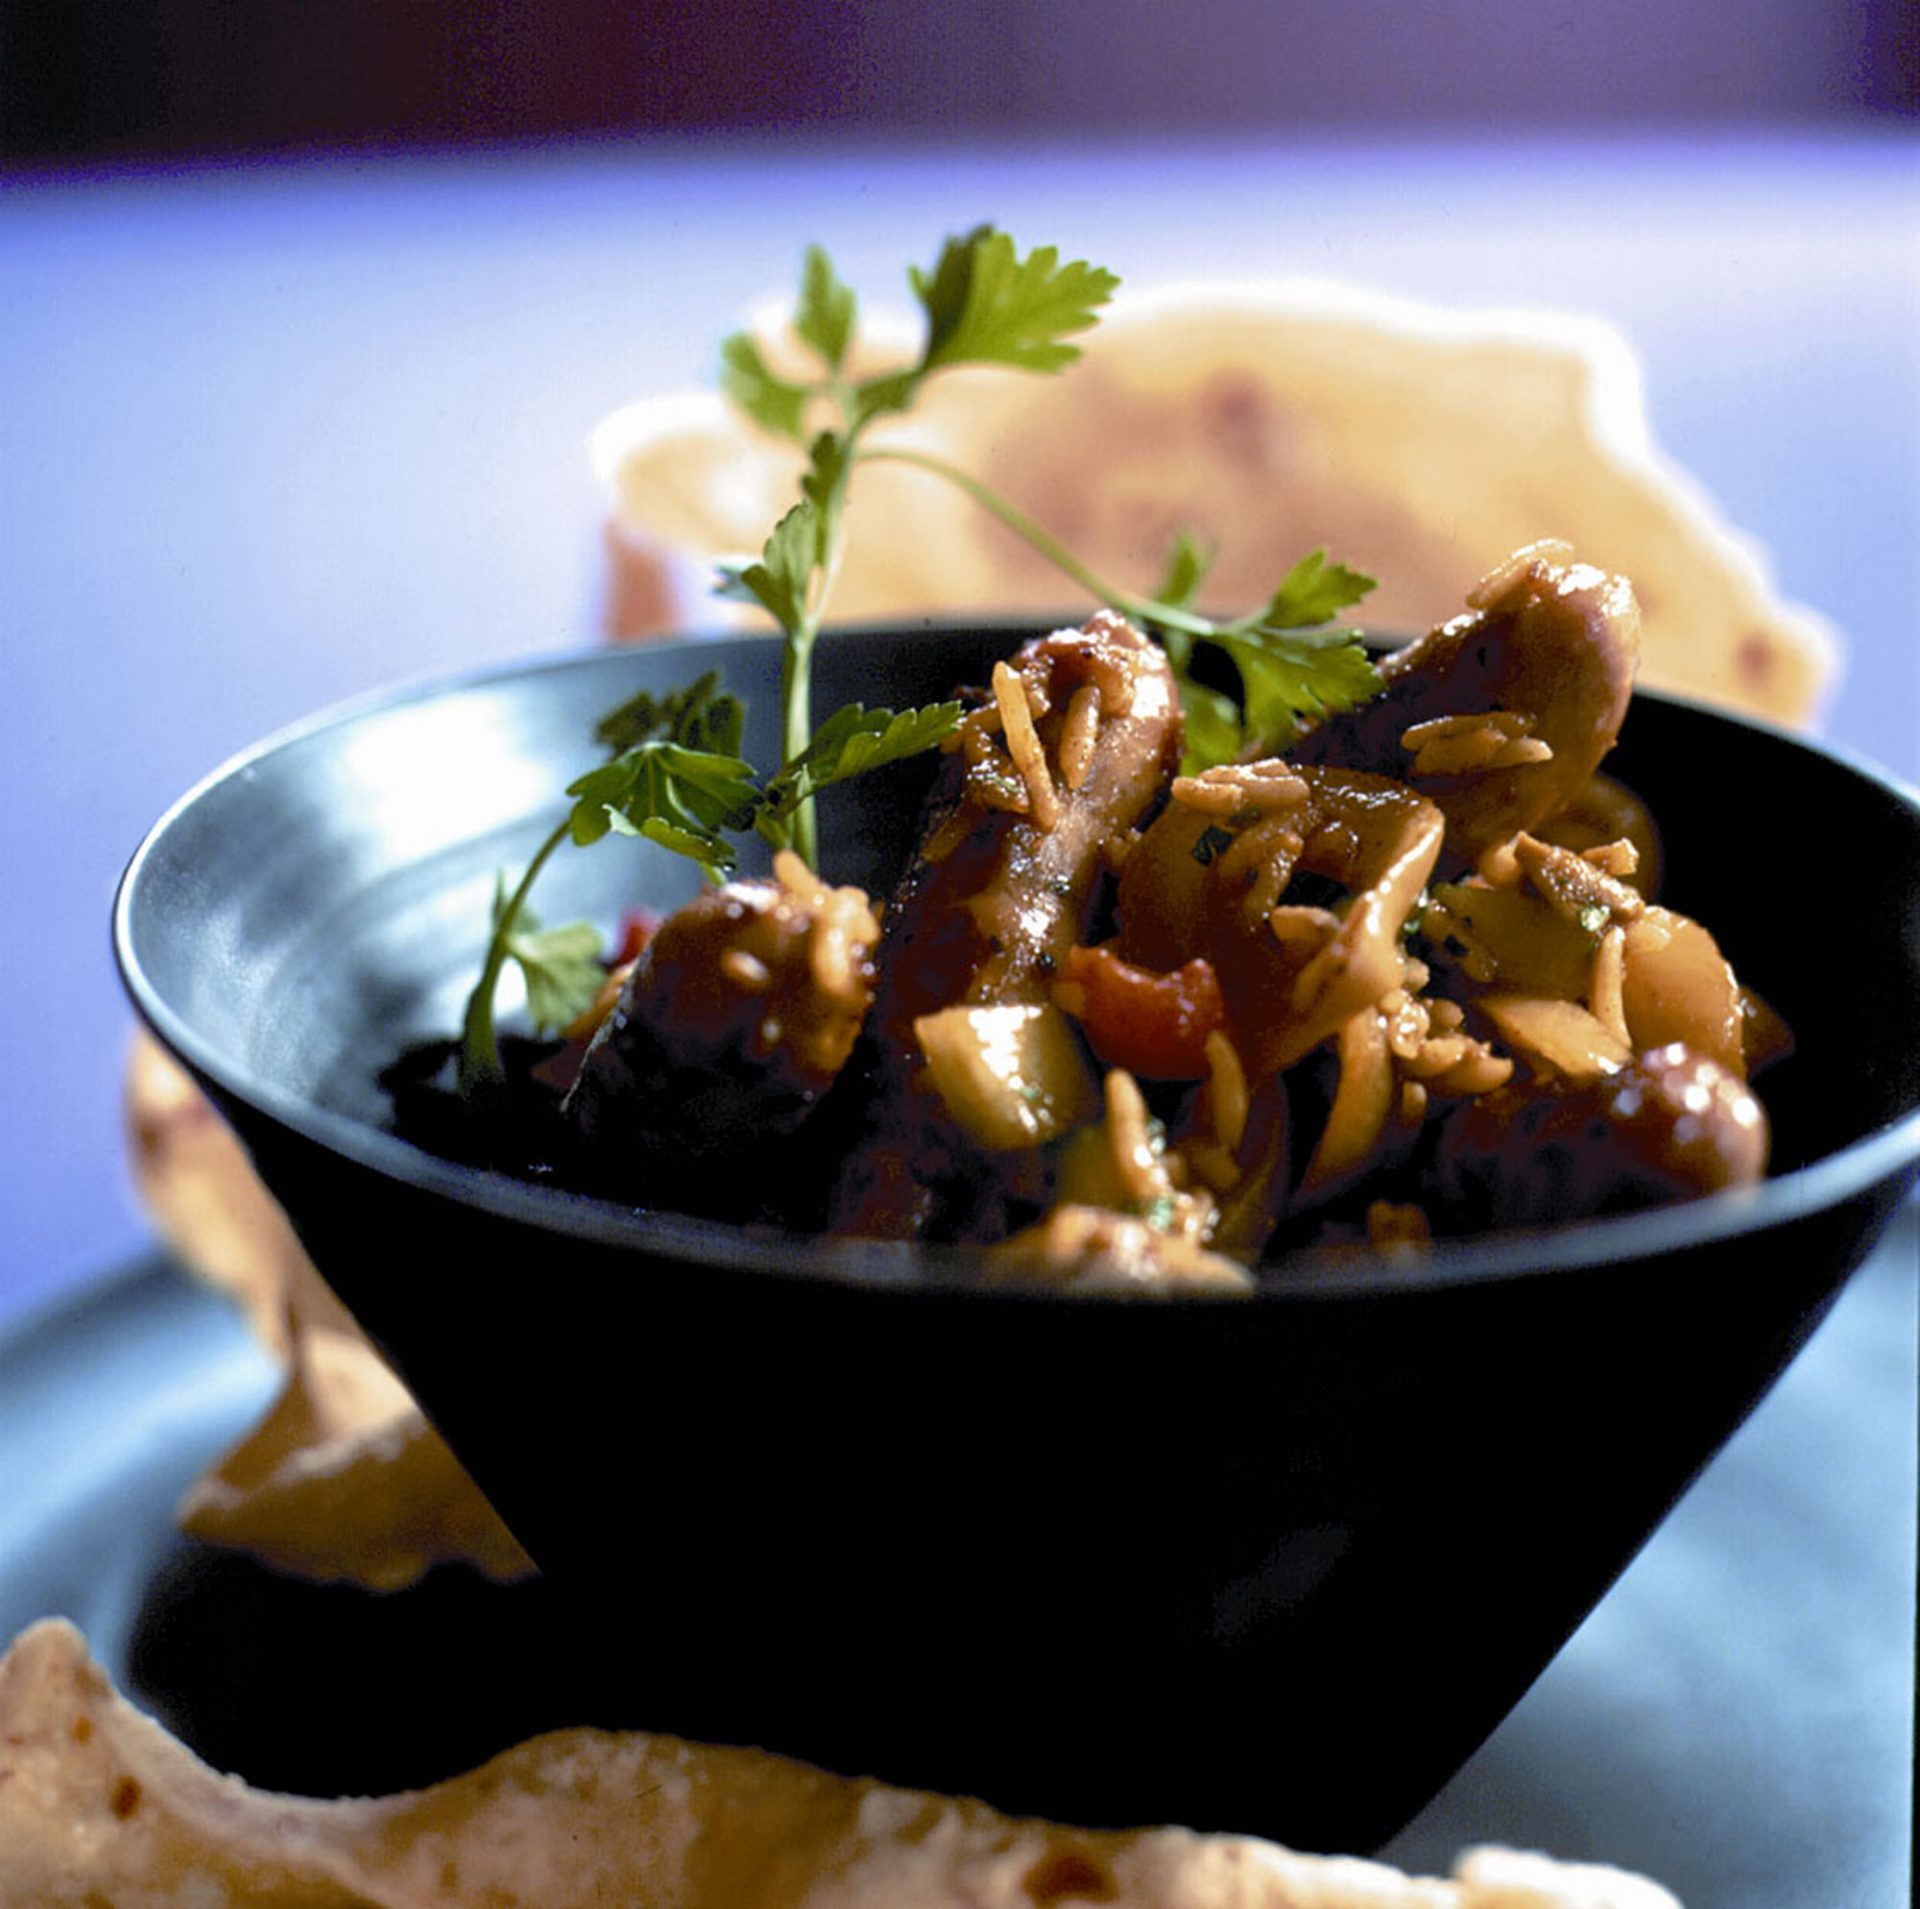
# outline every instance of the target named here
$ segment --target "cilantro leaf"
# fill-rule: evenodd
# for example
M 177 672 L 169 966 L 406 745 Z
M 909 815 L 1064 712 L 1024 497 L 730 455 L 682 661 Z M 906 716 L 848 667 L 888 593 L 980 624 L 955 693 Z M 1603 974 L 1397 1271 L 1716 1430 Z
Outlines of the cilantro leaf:
M 836 433 L 822 431 L 811 446 L 809 467 L 800 479 L 803 497 L 814 509 L 814 541 L 813 564 L 823 569 L 829 564 L 838 541 L 842 510 L 846 496 L 850 456 L 847 441 Z
M 884 413 L 905 411 L 910 407 L 918 391 L 923 372 L 916 366 L 875 376 L 859 383 L 853 390 L 849 428 L 858 429 Z
M 782 791 L 762 830 L 791 826 L 792 846 L 812 864 L 815 830 L 807 795 L 826 780 L 811 723 L 810 662 L 842 543 L 843 521 L 854 467 L 863 458 L 862 434 L 880 416 L 909 409 L 925 379 L 943 366 L 992 362 L 1032 371 L 1055 371 L 1080 356 L 1067 337 L 1094 324 L 1118 282 L 1114 275 L 1084 262 L 1062 263 L 1058 247 L 1040 247 L 1022 257 L 1007 234 L 984 224 L 963 237 L 948 239 L 930 273 L 911 268 L 909 278 L 927 316 L 927 333 L 917 362 L 857 381 L 843 376 L 858 310 L 855 296 L 818 245 L 807 248 L 793 317 L 794 332 L 822 363 L 826 376 L 806 385 L 777 376 L 749 335 L 735 334 L 722 348 L 722 388 L 762 426 L 808 448 L 800 501 L 776 525 L 758 559 L 723 563 L 716 587 L 725 598 L 760 603 L 786 637 L 782 674 Z M 807 439 L 807 416 L 816 403 L 832 422 Z
M 1137 607 L 1156 630 L 1174 668 L 1187 724 L 1182 768 L 1189 774 L 1232 759 L 1286 748 L 1302 725 L 1369 699 L 1381 688 L 1378 672 L 1352 630 L 1324 625 L 1375 587 L 1373 579 L 1314 550 L 1294 564 L 1262 608 L 1232 621 L 1218 622 L 1187 611 L 1210 559 L 1184 533 L 1176 543 L 1160 596 Z M 1191 675 L 1195 651 L 1202 647 L 1228 660 L 1238 681 L 1237 698 Z
M 1182 530 L 1176 536 L 1161 583 L 1155 592 L 1155 602 L 1167 607 L 1184 609 L 1192 604 L 1204 579 L 1214 560 L 1215 551 L 1203 548 L 1189 532 Z
M 588 847 L 612 831 L 653 840 L 696 861 L 712 880 L 723 880 L 736 866 L 736 855 L 722 833 L 749 827 L 761 795 L 752 766 L 736 755 L 694 748 L 660 738 L 635 746 L 575 780 L 566 791 L 574 800 L 568 825 L 574 843 Z
M 1241 678 L 1245 725 L 1243 745 L 1254 744 L 1263 752 L 1284 748 L 1297 734 L 1301 719 L 1318 719 L 1366 700 L 1379 691 L 1380 678 L 1365 650 L 1347 630 L 1285 630 L 1259 626 L 1250 630 L 1222 629 L 1213 640 L 1232 658 Z
M 719 690 L 717 673 L 709 671 L 683 690 L 658 699 L 644 691 L 601 719 L 595 734 L 617 753 L 574 781 L 566 791 L 574 800 L 565 828 L 576 845 L 589 846 L 613 832 L 650 839 L 693 859 L 716 880 L 731 872 L 735 858 L 721 831 L 746 828 L 761 797 L 754 771 L 740 755 L 744 714 L 739 698 Z
M 1246 737 L 1240 711 L 1231 697 L 1179 673 L 1177 683 L 1184 718 L 1182 774 L 1194 775 L 1217 764 L 1233 760 L 1240 752 Z
M 914 269 L 910 281 L 929 318 L 929 332 L 921 363 L 925 371 L 960 363 L 999 363 L 1049 373 L 1076 361 L 1079 348 L 1062 341 L 1067 335 L 1090 328 L 1119 282 L 1114 275 L 1083 261 L 1061 264 L 1058 247 L 1039 247 L 1021 259 L 1010 236 L 986 225 L 963 238 L 948 240 L 931 274 Z
M 805 253 L 800 296 L 794 320 L 796 334 L 818 354 L 830 371 L 839 372 L 853 333 L 857 306 L 854 291 L 839 279 L 824 249 L 812 244 Z

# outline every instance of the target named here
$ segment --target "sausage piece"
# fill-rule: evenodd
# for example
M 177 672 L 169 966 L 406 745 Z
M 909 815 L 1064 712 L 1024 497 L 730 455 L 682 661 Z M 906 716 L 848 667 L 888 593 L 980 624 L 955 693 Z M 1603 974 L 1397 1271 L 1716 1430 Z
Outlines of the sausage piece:
M 1580 794 L 1616 740 L 1630 700 L 1639 652 L 1639 610 L 1626 580 L 1573 560 L 1565 545 L 1542 543 L 1519 551 L 1469 593 L 1469 610 L 1380 662 L 1384 693 L 1317 726 L 1288 751 L 1296 763 L 1325 763 L 1405 779 L 1446 815 L 1446 866 L 1470 866 L 1490 847 L 1539 826 Z M 1462 731 L 1454 740 L 1472 745 L 1474 718 L 1489 718 L 1485 759 L 1475 766 L 1447 767 L 1439 745 L 1430 752 L 1439 766 L 1424 766 L 1418 733 L 1423 725 L 1453 726 Z
M 750 1184 L 767 1186 L 767 1146 L 794 1134 L 832 1084 L 853 1048 L 872 995 L 872 952 L 879 929 L 864 892 L 827 886 L 791 854 L 781 854 L 772 879 L 741 880 L 703 890 L 661 924 L 634 965 L 616 1003 L 593 1037 L 563 1108 L 596 1181 L 614 1196 L 648 1199 L 648 1171 L 670 1174 L 666 1196 L 677 1208 L 738 1213 L 744 1167 Z
M 952 1006 L 1045 1005 L 1070 949 L 1085 938 L 1106 875 L 1171 780 L 1182 746 L 1177 690 L 1162 650 L 1120 616 L 1103 610 L 1084 625 L 1036 639 L 996 670 L 993 692 L 964 720 L 932 800 L 918 853 L 886 913 L 872 1012 L 846 1080 L 845 1101 L 867 1103 L 853 1117 L 827 1218 L 834 1230 L 874 1237 L 915 1238 L 937 1223 L 941 1207 L 969 1206 L 968 1231 L 995 1231 L 990 1205 L 1032 1162 L 982 1158 L 924 1085 L 916 1020 Z
M 1768 1122 L 1761 1104 L 1737 1074 L 1680 1043 L 1668 1043 L 1585 1086 L 1569 1087 L 1531 1079 L 1467 1102 L 1451 1117 L 1438 1149 L 1436 1175 L 1449 1231 L 1536 1226 L 1679 1201 L 1755 1182 L 1764 1174 L 1769 1144 Z

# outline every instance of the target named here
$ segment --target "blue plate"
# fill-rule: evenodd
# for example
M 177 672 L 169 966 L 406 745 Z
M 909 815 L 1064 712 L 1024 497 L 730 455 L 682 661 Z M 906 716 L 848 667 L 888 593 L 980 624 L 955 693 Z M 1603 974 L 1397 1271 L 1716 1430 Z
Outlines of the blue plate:
M 1811 1343 L 1533 1690 L 1439 1797 L 1382 1853 L 1409 1869 L 1443 1872 L 1461 1846 L 1495 1840 L 1639 1868 L 1664 1881 L 1693 1909 L 1805 1909 L 1813 1903 L 1884 1909 L 1907 1903 L 1914 1661 L 1916 1290 L 1920 1217 L 1910 1205 Z M 259 1414 L 276 1376 L 227 1306 L 156 1256 L 0 1338 L 0 1638 L 47 1613 L 71 1616 L 120 1684 L 215 1763 L 259 1784 L 320 1794 L 391 1790 L 450 1773 L 541 1727 L 616 1720 L 597 1713 L 595 1642 L 557 1619 L 547 1585 L 500 1587 L 453 1569 L 388 1598 L 299 1583 L 177 1537 L 170 1516 L 179 1492 Z

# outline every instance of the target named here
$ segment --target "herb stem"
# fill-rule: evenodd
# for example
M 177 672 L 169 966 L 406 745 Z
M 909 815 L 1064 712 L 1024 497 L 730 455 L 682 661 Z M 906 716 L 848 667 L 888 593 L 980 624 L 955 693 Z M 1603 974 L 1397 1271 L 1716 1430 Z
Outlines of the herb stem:
M 1196 637 L 1213 636 L 1219 627 L 1214 620 L 1172 604 L 1126 591 L 1090 569 L 1039 523 L 965 469 L 934 454 L 902 447 L 876 447 L 855 452 L 855 462 L 893 462 L 925 470 L 953 484 L 1095 599 L 1127 616 Z
M 532 857 L 518 884 L 498 916 L 479 979 L 469 997 L 463 1023 L 463 1038 L 458 1065 L 459 1087 L 463 1095 L 470 1095 L 476 1090 L 503 1081 L 493 1004 L 514 927 L 541 869 L 570 833 L 570 818 L 560 822 Z
M 805 749 L 811 734 L 810 701 L 811 660 L 815 630 L 811 619 L 788 633 L 782 651 L 781 697 L 783 713 L 783 767 L 792 764 Z M 811 802 L 801 802 L 791 819 L 792 846 L 810 868 L 816 866 L 815 820 Z

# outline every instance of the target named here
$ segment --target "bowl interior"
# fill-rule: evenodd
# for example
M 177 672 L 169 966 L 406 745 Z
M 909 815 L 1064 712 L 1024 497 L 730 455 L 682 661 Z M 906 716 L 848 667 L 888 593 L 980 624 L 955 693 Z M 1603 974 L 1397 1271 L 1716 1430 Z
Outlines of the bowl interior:
M 496 1183 L 420 1156 L 390 1136 L 381 1071 L 406 1044 L 451 1035 L 483 952 L 495 883 L 518 873 L 561 811 L 565 784 L 594 760 L 593 721 L 637 688 L 670 691 L 711 667 L 748 702 L 748 753 L 774 754 L 777 647 L 751 638 L 602 652 L 400 692 L 318 719 L 227 766 L 175 807 L 139 851 L 118 901 L 116 946 L 139 1012 L 204 1081 L 322 1142 L 479 1199 L 525 1205 L 566 1230 L 630 1227 L 625 1209 Z M 1873 1172 L 1915 1143 L 1906 1129 L 1920 1106 L 1920 817 L 1911 793 L 1867 768 L 1757 724 L 1642 692 L 1608 767 L 1649 801 L 1664 833 L 1667 901 L 1709 925 L 1744 980 L 1788 1016 L 1798 1048 L 1761 1083 L 1774 1129 L 1774 1177 L 1758 1198 L 1560 1230 L 1515 1249 L 1494 1241 L 1441 1249 L 1419 1277 L 1624 1254 L 1671 1233 L 1755 1226 L 1826 1192 L 1806 1172 L 1871 1142 L 1844 1172 Z M 818 655 L 815 707 L 931 700 L 983 674 L 1020 630 L 989 625 L 852 631 L 829 637 Z M 544 921 L 590 918 L 610 932 L 627 906 L 673 907 L 700 879 L 690 863 L 649 845 L 614 841 L 554 858 L 535 898 Z M 926 767 L 910 764 L 829 792 L 821 817 L 827 872 L 885 893 L 909 848 Z M 723 1228 L 682 1228 L 691 1251 L 742 1251 Z

